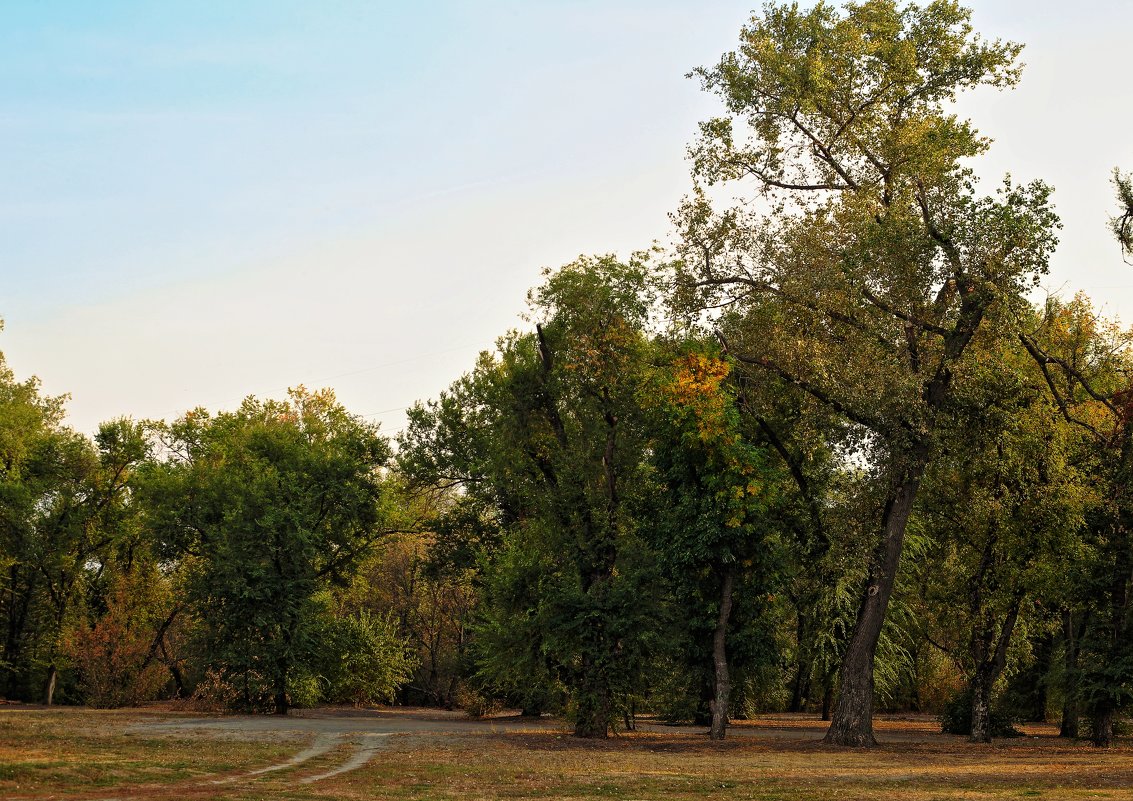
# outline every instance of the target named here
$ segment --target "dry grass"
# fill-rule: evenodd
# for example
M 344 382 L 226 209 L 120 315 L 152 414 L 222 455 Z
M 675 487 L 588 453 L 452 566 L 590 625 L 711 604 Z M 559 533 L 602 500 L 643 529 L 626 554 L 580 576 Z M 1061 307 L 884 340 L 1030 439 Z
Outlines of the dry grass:
M 292 769 L 220 787 L 207 783 L 212 774 L 232 774 L 279 761 L 302 747 L 302 741 L 279 743 L 126 735 L 123 730 L 142 713 L 104 713 L 74 710 L 26 713 L 0 712 L 0 797 L 291 799 L 295 801 L 314 799 L 595 799 L 753 799 L 791 801 L 838 799 L 932 801 L 967 799 L 1133 799 L 1133 748 L 1127 743 L 1106 752 L 1055 739 L 1044 728 L 1030 732 L 1041 736 L 981 746 L 935 735 L 928 720 L 887 720 L 879 728 L 890 744 L 866 751 L 835 749 L 816 743 L 821 727 L 801 717 L 768 717 L 739 728 L 727 742 L 713 745 L 701 735 L 668 731 L 628 734 L 603 742 L 580 741 L 552 731 L 522 730 L 434 735 L 393 735 L 366 767 L 306 786 L 297 780 L 324 772 L 348 756 L 349 746 Z
M 0 707 L 0 799 L 29 796 L 56 797 L 87 793 L 100 788 L 163 787 L 286 757 L 296 749 L 296 741 L 242 742 L 214 738 L 174 739 L 166 737 L 141 737 L 127 733 L 127 726 L 143 721 L 171 717 L 142 710 L 121 711 Z
M 1083 747 L 1031 741 L 979 747 L 960 742 L 949 744 L 897 744 L 866 751 L 846 751 L 807 741 L 733 739 L 717 746 L 700 737 L 663 734 L 630 735 L 600 745 L 544 733 L 397 743 L 399 754 L 342 779 L 327 798 L 470 799 L 513 798 L 581 799 L 592 798 L 639 799 L 752 799 L 803 801 L 807 799 L 901 799 L 920 801 L 943 799 L 1086 798 L 1133 799 L 1133 753 L 1128 749 L 1100 752 Z

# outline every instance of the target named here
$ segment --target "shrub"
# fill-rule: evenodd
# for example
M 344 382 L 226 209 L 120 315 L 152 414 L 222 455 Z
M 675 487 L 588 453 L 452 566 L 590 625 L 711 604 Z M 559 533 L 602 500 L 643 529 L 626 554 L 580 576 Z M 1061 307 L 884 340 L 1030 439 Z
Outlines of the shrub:
M 118 582 L 109 598 L 106 613 L 93 624 L 82 623 L 70 631 L 65 643 L 65 652 L 77 670 L 80 690 L 88 706 L 104 708 L 130 706 L 155 699 L 170 679 L 166 667 L 155 659 L 152 650 L 156 630 L 146 625 L 137 611 L 138 604 L 129 582 L 123 580 Z
M 962 690 L 951 697 L 945 704 L 939 717 L 943 733 L 962 735 L 970 735 L 972 726 L 971 708 L 972 704 L 972 695 L 970 690 Z M 989 714 L 989 733 L 991 737 L 999 738 L 1008 737 L 1019 737 L 1023 734 L 1013 725 L 1019 720 L 1017 716 L 1009 713 L 993 704 Z
M 327 666 L 327 700 L 334 703 L 353 703 L 356 707 L 364 704 L 390 701 L 399 687 L 410 679 L 416 666 L 416 658 L 409 653 L 404 639 L 400 637 L 393 622 L 387 618 L 373 615 L 363 610 L 356 614 L 330 620 L 325 623 L 330 647 L 337 658 L 334 663 Z

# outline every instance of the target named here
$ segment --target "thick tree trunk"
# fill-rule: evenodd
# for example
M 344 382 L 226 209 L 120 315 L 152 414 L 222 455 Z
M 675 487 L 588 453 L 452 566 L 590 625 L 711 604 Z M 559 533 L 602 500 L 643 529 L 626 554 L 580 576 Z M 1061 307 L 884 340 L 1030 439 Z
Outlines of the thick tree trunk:
M 987 654 L 995 632 L 990 630 L 977 637 L 973 638 L 972 655 L 977 667 L 970 683 L 970 688 L 972 695 L 972 723 L 970 733 L 970 741 L 976 743 L 991 743 L 990 720 L 990 703 L 992 688 L 1006 666 L 1007 654 L 1017 620 L 1022 600 L 1022 594 L 1018 594 L 1012 603 L 1002 625 L 992 653 Z
M 901 479 L 893 485 L 882 516 L 882 542 L 875 553 L 868 580 L 860 602 L 857 620 L 842 663 L 840 689 L 831 724 L 824 739 L 829 744 L 856 747 L 870 747 L 876 745 L 872 723 L 874 703 L 874 658 L 893 589 L 903 547 L 905 532 L 919 486 L 928 462 L 928 443 L 919 443 L 910 451 Z
M 988 671 L 981 668 L 973 679 L 970 686 L 972 692 L 970 741 L 974 743 L 991 743 L 990 722 L 990 700 L 992 681 Z
M 277 689 L 275 693 L 274 700 L 275 710 L 274 714 L 286 716 L 288 713 L 289 706 L 286 691 Z
M 724 740 L 730 712 L 730 693 L 731 687 L 729 667 L 726 648 L 726 635 L 732 606 L 735 566 L 731 564 L 724 573 L 720 592 L 720 608 L 713 639 L 714 685 L 714 698 L 711 706 L 712 718 L 709 738 L 713 740 Z
M 1076 699 L 1068 698 L 1063 702 L 1062 715 L 1060 725 L 1059 737 L 1074 739 L 1079 738 L 1079 709 Z
M 1107 748 L 1112 744 L 1115 712 L 1111 704 L 1092 710 L 1091 719 L 1092 723 L 1091 730 L 1091 744 L 1096 747 Z

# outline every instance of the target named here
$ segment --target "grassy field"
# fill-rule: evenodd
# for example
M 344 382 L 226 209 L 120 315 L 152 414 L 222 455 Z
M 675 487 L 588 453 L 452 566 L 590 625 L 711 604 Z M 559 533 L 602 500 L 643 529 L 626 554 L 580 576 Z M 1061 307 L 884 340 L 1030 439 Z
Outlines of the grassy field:
M 407 731 L 391 733 L 363 766 L 307 784 L 301 783 L 346 763 L 355 745 L 346 738 L 301 764 L 283 766 L 289 758 L 311 745 L 312 734 L 294 731 L 252 732 L 168 730 L 163 732 L 138 731 L 137 724 L 174 717 L 167 713 L 139 711 L 0 709 L 0 799 L 84 798 L 255 799 L 704 799 L 754 799 L 792 801 L 840 799 L 933 801 L 947 799 L 1133 799 L 1133 747 L 1127 742 L 1104 752 L 1044 735 L 980 746 L 933 734 L 929 721 L 889 722 L 879 728 L 891 743 L 866 751 L 833 749 L 815 742 L 822 729 L 812 719 L 779 719 L 739 728 L 727 742 L 712 745 L 703 735 L 665 730 L 626 734 L 604 742 L 581 742 L 554 730 L 525 729 L 522 725 L 445 732 Z M 253 776 L 249 773 L 274 764 L 280 768 Z

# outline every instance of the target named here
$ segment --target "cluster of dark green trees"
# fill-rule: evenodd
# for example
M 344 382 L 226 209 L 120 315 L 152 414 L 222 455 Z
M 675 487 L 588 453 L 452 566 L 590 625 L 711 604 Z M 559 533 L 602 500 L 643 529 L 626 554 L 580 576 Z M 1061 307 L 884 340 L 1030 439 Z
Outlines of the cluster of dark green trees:
M 6 372 L 0 378 L 0 622 L 0 695 L 50 700 L 58 685 L 74 700 L 125 704 L 166 692 L 210 694 L 235 707 L 285 710 L 291 704 L 382 699 L 477 707 L 513 702 L 529 713 L 566 711 L 580 737 L 600 737 L 644 711 L 704 723 L 721 739 L 730 718 L 761 709 L 822 709 L 831 744 L 872 745 L 875 707 L 945 710 L 946 725 L 983 742 L 1016 719 L 1062 714 L 1062 733 L 1106 745 L 1133 700 L 1133 355 L 1131 334 L 1099 316 L 1087 299 L 1031 301 L 1058 238 L 1050 188 L 1039 182 L 981 194 L 969 165 L 990 143 L 949 109 L 958 92 L 980 86 L 1009 87 L 1019 79 L 1019 46 L 974 35 L 967 10 L 948 0 L 901 8 L 894 0 L 868 0 L 838 9 L 770 5 L 741 32 L 740 48 L 695 74 L 723 101 L 723 116 L 705 122 L 690 151 L 695 190 L 676 213 L 678 245 L 629 258 L 587 257 L 552 272 L 529 297 L 531 330 L 509 332 L 440 398 L 414 407 L 396 449 L 326 393 L 294 392 L 286 402 L 247 401 L 236 413 L 192 413 L 172 424 L 111 423 L 91 442 L 61 426 L 62 404 Z M 1133 190 L 1120 174 L 1113 232 L 1128 253 Z
M 61 425 L 62 399 L 42 397 L 34 379 L 20 383 L 5 366 L 0 374 L 0 568 L 0 619 L 4 627 L 0 664 L 0 696 L 52 703 L 61 689 L 64 700 L 110 706 L 141 702 L 162 693 L 212 692 L 209 700 L 240 708 L 285 711 L 292 702 L 385 700 L 410 674 L 413 659 L 390 620 L 346 601 L 343 588 L 393 516 L 383 513 L 386 491 L 376 471 L 389 457 L 388 443 L 369 425 L 346 413 L 328 392 L 293 391 L 286 402 L 247 400 L 237 411 L 213 416 L 196 410 L 170 425 L 116 421 L 102 426 L 93 442 Z

